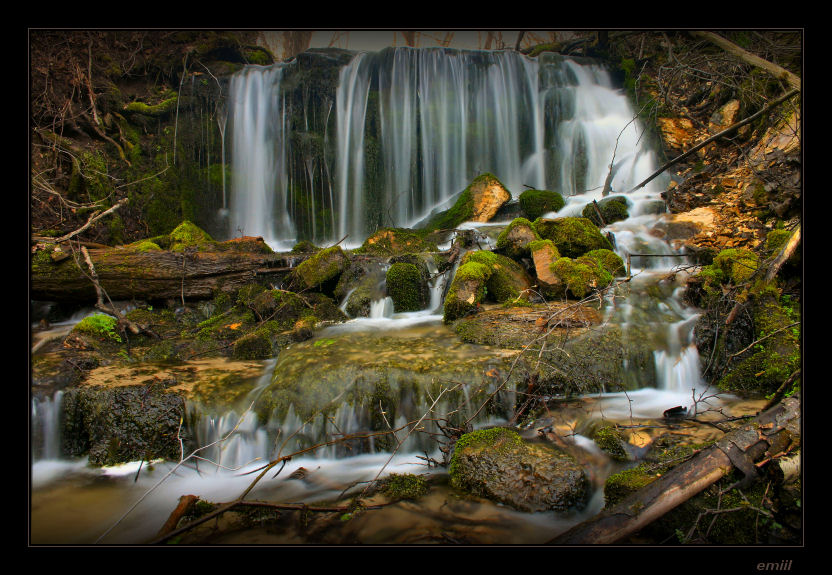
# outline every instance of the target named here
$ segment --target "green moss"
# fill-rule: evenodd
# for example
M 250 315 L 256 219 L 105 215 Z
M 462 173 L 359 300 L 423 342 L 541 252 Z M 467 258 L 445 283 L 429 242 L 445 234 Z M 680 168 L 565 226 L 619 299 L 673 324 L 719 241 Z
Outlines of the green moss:
M 602 267 L 598 260 L 590 257 L 581 257 L 575 260 L 566 257 L 562 257 L 550 264 L 550 269 L 554 275 L 558 277 L 572 295 L 579 299 L 584 298 L 593 288 L 602 289 L 611 283 L 612 277 L 608 271 Z
M 588 257 L 594 259 L 608 272 L 614 277 L 623 276 L 626 272 L 626 270 L 622 258 L 612 251 L 605 249 L 588 251 L 584 257 Z
M 533 255 L 535 252 L 548 247 L 553 253 L 553 258 L 556 259 L 561 257 L 555 245 L 551 240 L 546 239 L 544 240 L 536 240 L 530 243 L 528 247 L 531 254 Z
M 488 267 L 492 271 L 484 282 L 490 300 L 500 303 L 516 298 L 520 295 L 521 291 L 527 288 L 529 284 L 525 279 L 526 275 L 525 270 L 515 261 L 502 255 L 486 250 L 479 250 L 465 254 L 461 262 L 463 265 L 469 262 L 476 262 Z
M 486 282 L 493 272 L 491 267 L 475 261 L 469 261 L 461 264 L 457 270 L 444 303 L 444 322 L 449 323 L 463 316 L 476 308 L 482 301 L 486 294 Z M 474 286 L 474 292 L 470 298 L 462 299 L 458 291 L 464 286 L 468 288 Z
M 127 246 L 139 252 L 162 251 L 162 248 L 157 244 L 149 240 L 143 240 L 131 245 Z
M 108 340 L 112 340 L 118 343 L 122 343 L 122 338 L 116 331 L 118 321 L 114 318 L 105 314 L 96 314 L 85 318 L 74 327 L 73 331 L 87 334 L 100 339 Z
M 387 272 L 386 277 L 387 292 L 394 302 L 394 311 L 401 312 L 417 311 L 423 309 L 426 303 L 422 286 L 422 275 L 415 264 L 401 263 L 393 263 Z
M 397 474 L 393 473 L 383 479 L 382 486 L 382 490 L 384 494 L 395 500 L 414 500 L 428 493 L 429 487 L 427 480 L 421 476 L 413 474 Z
M 780 251 L 786 243 L 791 235 L 791 232 L 785 229 L 773 229 L 766 235 L 765 249 L 768 254 L 773 255 Z
M 629 213 L 627 207 L 627 199 L 622 196 L 612 196 L 603 199 L 597 203 L 598 209 L 601 213 L 605 224 L 607 225 L 629 218 Z M 595 225 L 600 226 L 602 225 L 595 208 L 595 204 L 589 203 L 584 208 L 582 212 L 583 217 L 591 220 Z
M 273 357 L 273 351 L 268 329 L 260 329 L 242 336 L 235 342 L 232 355 L 234 359 L 247 360 L 267 359 Z
M 602 451 L 606 452 L 612 459 L 624 461 L 628 459 L 628 454 L 624 448 L 625 438 L 615 426 L 604 426 L 596 431 L 594 437 L 594 441 Z
M 348 260 L 340 246 L 333 246 L 320 251 L 297 266 L 294 272 L 295 277 L 299 279 L 303 288 L 311 288 L 318 287 L 336 280 L 348 265 Z
M 548 239 L 552 241 L 562 256 L 573 258 L 579 257 L 589 251 L 600 249 L 612 250 L 612 246 L 607 238 L 602 235 L 598 227 L 586 218 L 566 217 L 551 220 L 547 220 L 539 218 L 532 223 L 534 227 L 542 239 Z
M 266 66 L 273 64 L 275 60 L 272 54 L 265 48 L 258 46 L 253 46 L 242 49 L 242 54 L 247 63 L 255 65 Z
M 466 450 L 494 449 L 499 452 L 509 451 L 522 448 L 524 444 L 522 439 L 516 431 L 500 427 L 478 430 L 462 435 L 456 442 L 448 470 L 452 486 L 459 488 L 461 480 L 459 473 L 459 461 L 460 453 Z
M 150 105 L 143 102 L 136 101 L 128 104 L 124 107 L 124 112 L 139 114 L 146 116 L 157 117 L 164 117 L 171 113 L 176 108 L 177 96 L 174 92 L 172 96 L 154 105 Z
M 529 220 L 525 218 L 515 218 L 498 236 L 496 244 L 496 248 L 502 252 L 513 258 L 518 259 L 529 254 L 529 250 L 528 243 L 523 242 L 530 237 L 529 243 L 532 241 L 538 241 L 541 239 Z M 529 231 L 525 231 L 521 228 L 525 228 Z
M 318 253 L 321 249 L 313 244 L 312 242 L 305 240 L 301 241 L 294 245 L 291 251 L 294 253 Z
M 609 508 L 615 505 L 632 493 L 649 484 L 657 478 L 656 473 L 648 471 L 649 467 L 643 464 L 636 467 L 625 470 L 609 476 L 606 481 L 604 487 L 605 507 Z
M 186 219 L 169 234 L 170 242 L 170 249 L 173 251 L 181 251 L 186 247 L 197 246 L 214 241 L 205 231 Z
M 702 280 L 702 288 L 709 297 L 721 297 L 723 285 L 732 285 L 736 286 L 747 282 L 756 271 L 759 264 L 759 257 L 753 252 L 746 249 L 732 249 L 721 250 L 714 258 L 711 264 L 702 268 L 699 275 Z M 744 294 L 740 297 L 745 298 Z
M 518 199 L 521 209 L 529 219 L 534 220 L 549 212 L 557 212 L 566 204 L 562 196 L 557 192 L 545 190 L 527 190 L 520 194 Z

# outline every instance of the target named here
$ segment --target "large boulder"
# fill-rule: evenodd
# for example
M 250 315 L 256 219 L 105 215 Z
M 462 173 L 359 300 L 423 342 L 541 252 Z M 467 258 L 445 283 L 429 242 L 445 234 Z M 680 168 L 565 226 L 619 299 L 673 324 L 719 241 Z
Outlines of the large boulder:
M 525 442 L 515 431 L 504 428 L 492 428 L 476 431 L 463 435 L 456 443 L 449 470 L 451 484 L 456 488 L 506 504 L 525 512 L 557 511 L 562 512 L 585 507 L 589 499 L 591 483 L 587 474 L 572 456 L 547 444 Z
M 424 228 L 430 230 L 453 229 L 465 221 L 482 222 L 489 222 L 503 205 L 511 199 L 511 194 L 495 176 L 489 173 L 484 173 L 473 180 L 469 186 L 462 192 L 451 208 L 430 218 Z
M 386 284 L 387 292 L 393 301 L 395 312 L 408 312 L 421 310 L 425 308 L 429 300 L 426 279 L 420 269 L 416 264 L 408 262 L 396 262 L 391 265 L 386 274 Z
M 156 384 L 113 387 L 86 385 L 66 391 L 64 397 L 64 450 L 68 455 L 77 456 L 88 454 L 90 464 L 98 466 L 159 458 L 176 459 L 180 457 L 180 438 L 187 439 L 180 428 L 180 422 L 185 415 L 185 401 L 179 394 L 165 391 L 164 384 Z

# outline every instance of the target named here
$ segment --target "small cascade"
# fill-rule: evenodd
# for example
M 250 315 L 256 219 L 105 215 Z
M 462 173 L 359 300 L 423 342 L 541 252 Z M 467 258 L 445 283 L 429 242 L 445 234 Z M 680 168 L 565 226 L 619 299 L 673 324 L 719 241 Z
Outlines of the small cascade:
M 47 397 L 42 399 L 32 398 L 32 414 L 33 444 L 34 450 L 32 454 L 33 461 L 57 460 L 61 458 L 61 427 L 63 404 L 63 391 L 57 391 L 52 398 Z
M 370 306 L 370 312 L 369 319 L 381 319 L 392 318 L 393 315 L 394 305 L 392 298 L 388 296 L 381 299 L 373 301 Z

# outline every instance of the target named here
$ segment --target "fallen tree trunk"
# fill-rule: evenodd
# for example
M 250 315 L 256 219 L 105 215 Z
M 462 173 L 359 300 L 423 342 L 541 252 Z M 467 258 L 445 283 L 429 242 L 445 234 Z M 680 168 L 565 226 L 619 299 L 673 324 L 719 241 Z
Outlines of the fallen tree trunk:
M 753 422 L 731 432 L 711 446 L 687 461 L 676 466 L 668 473 L 632 494 L 611 508 L 574 527 L 550 541 L 549 544 L 610 544 L 622 541 L 716 482 L 736 467 L 745 474 L 745 481 L 752 481 L 757 474 L 754 462 L 783 453 L 793 442 L 799 442 L 800 426 L 800 403 L 797 397 L 791 397 L 758 416 Z
M 160 250 L 142 252 L 127 247 L 87 250 L 96 271 L 98 283 L 111 300 L 153 300 L 174 298 L 203 299 L 212 298 L 217 291 L 232 291 L 262 276 L 278 275 L 289 270 L 293 262 L 281 254 L 231 250 L 180 252 Z M 80 254 L 55 262 L 43 258 L 33 258 L 30 289 L 30 297 L 35 300 L 63 302 L 95 302 L 99 299 L 96 287 Z

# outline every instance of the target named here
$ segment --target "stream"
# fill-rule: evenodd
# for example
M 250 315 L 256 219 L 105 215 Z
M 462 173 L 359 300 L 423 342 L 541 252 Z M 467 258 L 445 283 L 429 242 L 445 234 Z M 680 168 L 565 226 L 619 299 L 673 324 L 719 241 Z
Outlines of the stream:
M 602 509 L 604 479 L 624 465 L 607 457 L 587 436 L 601 418 L 630 427 L 629 447 L 636 458 L 657 434 L 668 429 L 661 416 L 668 408 L 717 409 L 734 416 L 754 413 L 759 404 L 707 393 L 692 332 L 699 312 L 683 303 L 685 255 L 650 232 L 664 215 L 663 182 L 659 180 L 627 196 L 630 217 L 602 229 L 614 236 L 616 252 L 626 261 L 629 254 L 651 254 L 665 257 L 633 258 L 625 294 L 604 300 L 604 321 L 649 333 L 654 352 L 656 383 L 628 392 L 601 393 L 552 403 L 548 416 L 517 429 L 531 440 L 542 427 L 551 426 L 587 453 L 594 489 L 587 507 L 567 513 L 523 513 L 483 499 L 459 497 L 447 484 L 447 469 L 434 463 L 443 459 L 432 434 L 439 430 L 431 420 L 412 433 L 412 425 L 434 405 L 434 414 L 446 414 L 460 408 L 429 393 L 452 381 L 464 383 L 466 415 L 474 416 L 481 394 L 492 393 L 500 378 L 480 390 L 479 370 L 502 369 L 515 353 L 461 342 L 451 328 L 442 323 L 442 292 L 453 271 L 433 279 L 430 303 L 423 311 L 395 314 L 389 297 L 373 302 L 370 315 L 320 330 L 312 340 L 295 344 L 261 365 L 261 374 L 250 379 L 251 393 L 238 405 L 202 412 L 196 431 L 199 445 L 209 445 L 235 430 L 228 440 L 205 451 L 198 465 L 177 466 L 169 462 L 136 462 L 100 469 L 59 455 L 61 394 L 32 403 L 32 423 L 42 444 L 33 447 L 31 474 L 31 543 L 36 544 L 138 544 L 151 540 L 185 493 L 215 502 L 235 499 L 253 480 L 252 472 L 274 457 L 289 454 L 334 437 L 367 429 L 366 413 L 346 402 L 329 417 L 306 418 L 301 412 L 306 390 L 326 381 L 333 396 L 343 381 L 363 381 L 379 370 L 403 399 L 393 427 L 398 448 L 378 451 L 372 441 L 349 447 L 335 444 L 294 456 L 279 472 L 261 480 L 247 498 L 292 503 L 345 505 L 375 478 L 391 473 L 429 474 L 433 479 L 429 496 L 361 513 L 348 521 L 317 516 L 302 526 L 290 512 L 277 520 L 210 535 L 208 542 L 233 544 L 377 544 L 432 543 L 541 544 Z M 420 182 L 435 181 L 435 187 L 415 192 L 396 210 L 399 226 L 417 221 L 467 185 L 472 170 L 488 163 L 516 197 L 526 183 L 563 190 L 568 204 L 553 217 L 579 215 L 588 202 L 600 201 L 611 158 L 615 156 L 614 190 L 628 190 L 655 170 L 656 156 L 644 141 L 631 104 L 600 67 L 567 61 L 540 63 L 508 53 L 486 71 L 477 72 L 472 53 L 431 51 L 419 62 L 416 51 L 399 50 L 388 71 L 408 78 L 389 84 L 382 74 L 380 102 L 389 104 L 381 118 L 397 118 L 380 143 L 393 151 L 386 156 L 408 164 L 417 153 L 415 99 L 436 94 L 429 112 L 443 115 L 432 132 L 423 128 L 423 153 L 433 145 L 445 155 L 426 166 Z M 283 222 L 263 217 L 288 196 L 284 174 L 285 125 L 265 134 L 255 113 L 280 114 L 284 105 L 275 98 L 258 107 L 250 102 L 280 85 L 282 67 L 249 67 L 233 79 L 234 94 L 249 103 L 233 108 L 231 136 L 246 141 L 244 169 L 234 171 L 230 219 L 250 235 L 259 234 L 277 249 L 287 249 L 295 240 L 291 212 L 283 211 Z M 363 138 L 351 123 L 362 126 L 372 58 L 359 56 L 342 70 L 336 109 L 341 130 L 337 135 L 342 182 L 362 180 L 364 173 L 355 159 Z M 364 216 L 346 220 L 348 210 L 361 211 L 361 199 L 345 182 L 330 198 L 340 197 L 340 210 L 331 210 L 328 230 L 360 239 Z M 274 375 L 287 382 L 289 409 L 276 409 L 264 426 L 248 407 L 270 388 Z M 479 118 L 492 129 L 481 141 L 464 141 L 451 128 Z M 504 392 L 505 414 L 481 414 L 473 420 L 474 428 L 508 424 L 514 397 Z M 475 93 L 470 102 L 450 98 L 456 81 L 493 90 Z M 546 147 L 557 148 L 557 183 L 547 180 Z M 511 221 L 464 225 L 487 236 Z M 415 178 L 389 175 L 391 194 Z M 691 426 L 683 431 L 706 440 L 713 429 Z M 484 141 L 508 142 L 506 154 Z M 312 399 L 325 404 L 330 396 L 322 394 Z M 500 97 L 511 115 L 504 118 Z M 276 159 L 264 150 L 279 149 Z M 580 171 L 572 158 L 581 155 Z

